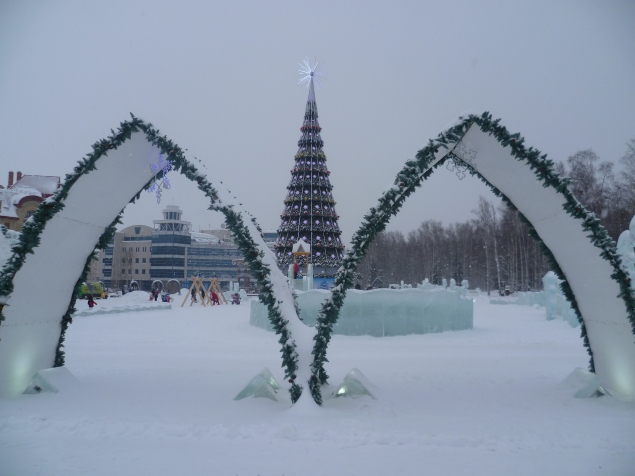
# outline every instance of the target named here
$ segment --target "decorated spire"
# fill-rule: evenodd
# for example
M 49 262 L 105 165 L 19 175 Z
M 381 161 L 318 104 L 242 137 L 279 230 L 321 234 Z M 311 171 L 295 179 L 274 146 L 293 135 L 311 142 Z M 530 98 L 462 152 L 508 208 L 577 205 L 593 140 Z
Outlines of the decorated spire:
M 279 266 L 284 267 L 293 262 L 292 248 L 295 243 L 302 240 L 311 245 L 311 256 L 298 259 L 300 265 L 313 264 L 315 274 L 333 274 L 340 265 L 344 254 L 344 247 L 341 241 L 337 214 L 330 181 L 320 131 L 315 94 L 315 83 L 319 81 L 320 75 L 317 69 L 318 63 L 312 64 L 306 59 L 301 65 L 300 72 L 302 76 L 299 83 L 307 83 L 309 91 L 301 133 L 290 182 L 288 186 L 275 249 Z
M 314 102 L 316 101 L 315 96 L 314 85 L 313 74 L 315 73 L 311 72 L 311 76 L 309 90 L 308 102 Z

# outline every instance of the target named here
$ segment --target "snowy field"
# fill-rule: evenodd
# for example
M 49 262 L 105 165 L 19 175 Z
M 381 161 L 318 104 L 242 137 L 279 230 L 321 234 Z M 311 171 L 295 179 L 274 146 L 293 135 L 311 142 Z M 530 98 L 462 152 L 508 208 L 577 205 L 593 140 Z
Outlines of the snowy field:
M 67 367 L 80 381 L 56 394 L 27 395 L 0 400 L 0 476 L 60 475 L 434 475 L 635 475 L 635 405 L 610 398 L 578 399 L 560 383 L 577 367 L 587 368 L 588 359 L 577 330 L 560 320 L 546 322 L 544 308 L 490 305 L 485 297 L 476 298 L 474 330 L 387 338 L 333 336 L 327 369 L 335 386 L 356 366 L 375 384 L 376 401 L 370 398 L 327 400 L 322 408 L 302 404 L 295 407 L 265 399 L 232 399 L 264 366 L 282 381 L 278 344 L 274 334 L 249 326 L 249 305 L 180 308 L 180 300 L 165 308 L 137 311 L 145 299 L 135 293 L 130 297 L 100 301 L 96 309 L 132 306 L 124 312 L 92 315 L 83 311 L 84 302 L 78 302 L 79 313 L 67 333 Z

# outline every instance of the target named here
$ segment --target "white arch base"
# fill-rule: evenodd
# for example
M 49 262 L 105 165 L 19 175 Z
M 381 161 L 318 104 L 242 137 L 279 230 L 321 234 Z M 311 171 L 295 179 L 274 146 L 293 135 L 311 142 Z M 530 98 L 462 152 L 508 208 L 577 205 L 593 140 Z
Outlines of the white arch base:
M 571 216 L 563 208 L 566 202 L 564 196 L 551 187 L 544 187 L 528 164 L 512 156 L 510 147 L 503 147 L 494 136 L 483 132 L 477 124 L 473 124 L 468 131 L 453 149 L 453 153 L 477 171 L 489 182 L 501 191 L 531 223 L 538 234 L 554 256 L 573 291 L 585 324 L 594 359 L 595 371 L 601 382 L 602 387 L 612 395 L 623 398 L 635 398 L 635 341 L 624 300 L 620 296 L 620 286 L 611 276 L 614 272 L 612 265 L 600 255 L 602 250 L 593 245 L 588 237 L 589 233 L 582 228 L 582 221 Z
M 3 310 L 5 320 L 0 326 L 0 396 L 16 395 L 22 393 L 35 373 L 39 370 L 52 367 L 61 331 L 61 320 L 69 305 L 76 282 L 81 276 L 84 266 L 100 237 L 121 211 L 154 175 L 149 165 L 158 163 L 160 149 L 149 143 L 143 132 L 137 132 L 117 149 L 100 158 L 97 170 L 80 176 L 64 201 L 65 207 L 48 221 L 40 237 L 40 243 L 28 257 L 13 279 L 14 289 Z M 42 275 L 52 277 L 44 288 L 40 287 L 34 292 L 34 285 Z M 94 206 L 95 198 L 99 198 L 99 207 Z

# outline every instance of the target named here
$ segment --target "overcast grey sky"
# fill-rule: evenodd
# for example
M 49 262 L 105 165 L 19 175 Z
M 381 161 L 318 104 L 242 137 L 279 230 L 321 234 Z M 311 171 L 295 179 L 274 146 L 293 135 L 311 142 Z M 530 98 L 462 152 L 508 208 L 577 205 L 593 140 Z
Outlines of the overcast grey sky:
M 320 122 L 344 240 L 348 241 L 364 216 L 404 163 L 463 111 L 489 112 L 554 160 L 563 160 L 580 149 L 592 147 L 604 160 L 617 160 L 625 151 L 625 143 L 635 135 L 635 1 L 385 1 L 202 2 L 132 1 L 0 1 L 0 183 L 6 186 L 8 170 L 64 177 L 95 143 L 133 113 L 154 125 L 206 165 L 213 184 L 222 180 L 267 229 L 277 229 L 302 122 L 307 90 L 297 84 L 298 62 L 307 56 L 325 62 L 327 82 L 317 93 Z M 449 223 L 469 219 L 479 194 L 490 193 L 473 177 L 460 181 L 447 170 L 440 170 L 413 196 L 389 228 L 409 231 L 428 218 Z M 222 217 L 207 211 L 205 200 L 192 184 L 177 179 L 158 206 L 150 194 L 126 210 L 125 223 L 151 224 L 165 204 L 179 204 L 196 229 L 219 226 Z M 95 206 L 112 197 L 94 197 Z

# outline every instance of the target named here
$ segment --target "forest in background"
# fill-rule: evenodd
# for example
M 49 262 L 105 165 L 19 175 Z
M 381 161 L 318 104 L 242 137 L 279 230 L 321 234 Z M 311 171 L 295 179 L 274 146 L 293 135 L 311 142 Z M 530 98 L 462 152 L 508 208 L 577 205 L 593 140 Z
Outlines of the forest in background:
M 479 288 L 484 291 L 501 290 L 508 286 L 511 291 L 542 290 L 542 276 L 551 269 L 536 241 L 529 236 L 528 228 L 520 219 L 517 212 L 504 205 L 496 209 L 492 202 L 481 196 L 473 212 L 474 218 L 464 223 L 456 223 L 445 226 L 439 221 L 431 220 L 423 222 L 417 229 L 405 234 L 399 231 L 381 232 L 370 246 L 367 256 L 358 269 L 358 280 L 362 286 L 382 287 L 402 282 L 415 285 L 427 278 L 432 284 L 441 284 L 443 279 L 455 279 L 458 284 L 468 279 L 470 288 Z M 635 214 L 635 138 L 628 141 L 625 155 L 619 159 L 619 172 L 614 162 L 602 161 L 592 149 L 578 151 L 565 161 L 556 164 L 558 174 L 571 179 L 570 189 L 580 202 L 598 217 L 613 239 L 617 241 L 620 233 L 628 228 L 631 219 Z

